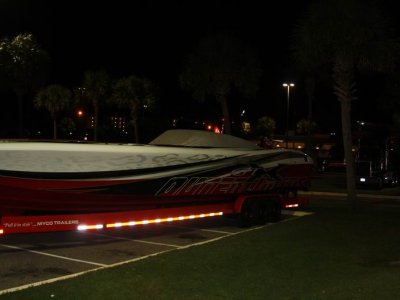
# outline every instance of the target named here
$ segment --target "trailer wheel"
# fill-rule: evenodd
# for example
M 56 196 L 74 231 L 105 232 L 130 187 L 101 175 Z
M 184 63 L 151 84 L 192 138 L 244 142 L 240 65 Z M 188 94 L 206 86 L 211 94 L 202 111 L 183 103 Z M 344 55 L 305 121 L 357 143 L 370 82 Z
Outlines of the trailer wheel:
M 243 204 L 241 209 L 240 216 L 240 223 L 241 227 L 249 227 L 252 225 L 253 221 L 253 220 L 252 201 L 248 200 L 246 200 Z
M 254 224 L 257 225 L 265 225 L 267 222 L 267 201 L 261 199 L 259 200 L 254 201 L 253 205 L 254 217 Z
M 267 221 L 273 223 L 277 222 L 281 220 L 281 206 L 280 201 L 273 200 L 275 201 L 268 201 L 266 210 L 267 212 Z
M 267 219 L 268 215 L 267 210 L 267 201 L 260 199 L 254 199 L 252 200 L 246 200 L 243 204 L 240 216 L 240 219 L 242 227 L 249 227 L 253 225 L 263 225 L 267 223 Z

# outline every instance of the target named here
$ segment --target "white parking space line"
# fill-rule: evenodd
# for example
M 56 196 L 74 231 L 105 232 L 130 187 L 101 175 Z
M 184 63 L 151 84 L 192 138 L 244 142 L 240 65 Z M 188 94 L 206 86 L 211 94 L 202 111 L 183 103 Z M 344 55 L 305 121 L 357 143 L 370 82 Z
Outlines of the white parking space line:
M 180 247 L 179 249 L 185 249 L 190 248 L 196 246 L 203 245 L 209 243 L 226 238 L 226 237 L 231 236 L 237 235 L 243 233 L 261 229 L 262 228 L 263 228 L 269 225 L 266 225 L 262 226 L 254 227 L 240 231 L 233 233 L 229 233 L 229 234 L 218 237 L 204 241 L 187 245 L 185 246 Z
M 165 225 L 163 226 L 174 228 L 188 229 L 192 230 L 203 231 L 215 233 L 225 234 L 227 235 L 231 235 L 232 233 L 233 232 L 220 231 L 218 230 L 204 229 L 190 226 L 190 225 L 185 226 L 181 225 L 171 225 L 167 224 L 169 225 Z
M 313 212 L 299 211 L 293 211 L 286 210 L 282 211 L 282 214 L 294 216 L 299 217 L 301 217 L 314 214 Z
M 218 230 L 204 229 L 197 229 L 196 227 L 196 231 L 197 230 L 208 232 L 217 233 L 223 234 L 230 235 L 234 234 L 231 232 L 222 231 Z
M 72 274 L 45 280 L 32 283 L 3 290 L 0 290 L 0 296 L 5 294 L 14 292 L 22 290 L 33 287 L 39 286 L 56 282 L 60 281 L 74 278 L 93 272 L 110 268 L 142 260 L 168 252 L 172 251 L 177 249 L 171 249 L 162 251 L 143 256 L 128 260 L 108 265 L 102 265 L 96 268 Z M 6 247 L 18 249 L 25 250 L 27 249 L 0 244 L 1 245 Z M 35 253 L 37 251 L 28 251 Z M 73 260 L 78 262 L 81 260 Z M 52 256 L 54 255 L 49 255 Z M 59 257 L 62 258 L 64 257 Z M 83 262 L 85 261 L 80 261 Z
M 75 273 L 68 275 L 58 277 L 42 281 L 31 283 L 25 285 L 19 286 L 16 287 L 3 290 L 0 290 L 0 296 L 6 294 L 22 290 L 29 288 L 52 283 L 59 281 L 70 279 L 86 274 L 92 272 L 99 270 L 104 268 L 105 267 L 100 267 L 98 268 L 97 268 L 81 272 Z
M 91 233 L 89 234 L 122 240 L 131 241 L 162 246 L 170 247 L 173 248 L 134 258 L 111 264 L 103 264 L 56 255 L 38 251 L 31 250 L 15 246 L 4 244 L 0 244 L 0 246 L 19 250 L 61 259 L 93 265 L 98 267 L 88 270 L 68 275 L 57 277 L 50 279 L 2 290 L 0 290 L 0 296 L 9 293 L 33 287 L 60 281 L 77 277 L 85 274 L 118 266 L 142 260 L 172 251 L 181 250 L 214 242 L 228 237 L 252 231 L 261 229 L 268 226 L 280 224 L 278 223 L 271 223 L 261 226 L 253 227 L 235 232 L 230 232 L 208 229 L 194 228 L 190 227 L 167 225 L 173 227 L 179 227 L 189 229 L 218 233 L 223 235 L 215 238 L 182 246 L 171 244 L 153 242 L 142 240 L 131 239 L 123 237 L 96 233 Z M 309 215 L 314 213 L 312 213 L 297 211 L 286 211 L 281 213 L 295 216 L 295 218 L 290 218 L 282 220 L 281 222 L 285 222 L 295 220 L 301 217 Z
M 60 259 L 66 260 L 83 263 L 93 265 L 102 267 L 106 267 L 107 265 L 94 262 L 76 259 L 71 258 L 63 256 L 56 255 L 44 252 L 32 250 L 15 246 L 4 244 L 0 244 L 0 246 L 6 247 L 7 248 L 16 249 L 22 251 L 33 253 L 35 254 L 47 256 Z
M 122 237 L 110 235 L 95 233 L 89 233 L 89 234 L 98 236 L 102 236 L 119 240 L 123 240 L 136 242 L 150 244 L 159 246 L 163 246 L 177 248 L 182 247 L 178 245 L 164 243 L 154 242 L 143 240 L 137 239 L 133 239 Z

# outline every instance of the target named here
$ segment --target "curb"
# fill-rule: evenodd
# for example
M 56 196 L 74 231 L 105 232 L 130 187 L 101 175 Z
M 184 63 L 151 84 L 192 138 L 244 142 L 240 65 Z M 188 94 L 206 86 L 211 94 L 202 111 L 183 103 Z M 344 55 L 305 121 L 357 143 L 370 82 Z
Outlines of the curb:
M 309 196 L 321 196 L 340 197 L 347 197 L 347 193 L 331 192 L 308 191 L 300 191 L 298 192 L 300 195 Z M 364 194 L 360 193 L 362 194 L 357 194 L 357 197 L 362 198 L 375 198 L 391 200 L 395 200 L 400 201 L 400 196 L 389 195 L 371 194 Z

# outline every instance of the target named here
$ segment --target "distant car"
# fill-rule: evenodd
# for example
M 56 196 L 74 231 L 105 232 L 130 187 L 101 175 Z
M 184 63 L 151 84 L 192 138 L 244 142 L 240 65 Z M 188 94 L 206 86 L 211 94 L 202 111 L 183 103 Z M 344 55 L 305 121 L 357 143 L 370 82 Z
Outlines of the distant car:
M 385 187 L 394 187 L 399 185 L 400 171 L 400 154 L 397 139 L 386 139 L 384 144 L 378 145 L 372 143 L 368 145 L 360 147 L 356 159 L 356 167 L 357 183 L 360 187 L 364 186 L 380 188 Z
M 339 159 L 341 160 L 328 160 L 327 164 L 327 168 L 330 169 L 341 170 L 345 169 L 346 165 L 346 163 L 344 159 Z
M 399 177 L 400 179 L 399 173 L 393 170 L 385 171 L 376 171 L 372 166 L 372 161 L 356 161 L 356 167 L 357 185 L 360 187 L 372 187 L 377 188 L 390 187 L 394 187 L 399 185 Z
M 383 180 L 381 175 L 380 172 L 373 172 L 373 170 L 371 166 L 371 161 L 357 161 L 355 167 L 356 165 L 356 182 L 357 186 L 361 188 L 363 187 L 382 188 L 383 186 Z
M 399 176 L 398 172 L 394 171 L 388 171 L 383 174 L 383 182 L 384 186 L 387 186 L 394 187 L 399 185 L 399 180 L 400 176 Z

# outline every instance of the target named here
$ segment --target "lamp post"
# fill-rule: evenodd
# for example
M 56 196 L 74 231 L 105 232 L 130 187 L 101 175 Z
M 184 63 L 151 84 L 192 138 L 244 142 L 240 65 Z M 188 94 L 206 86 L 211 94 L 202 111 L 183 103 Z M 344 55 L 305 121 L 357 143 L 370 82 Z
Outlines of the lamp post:
M 295 84 L 293 83 L 283 83 L 282 86 L 287 88 L 287 99 L 286 116 L 286 150 L 288 147 L 288 143 L 289 119 L 289 106 L 290 92 L 290 88 L 295 86 Z

